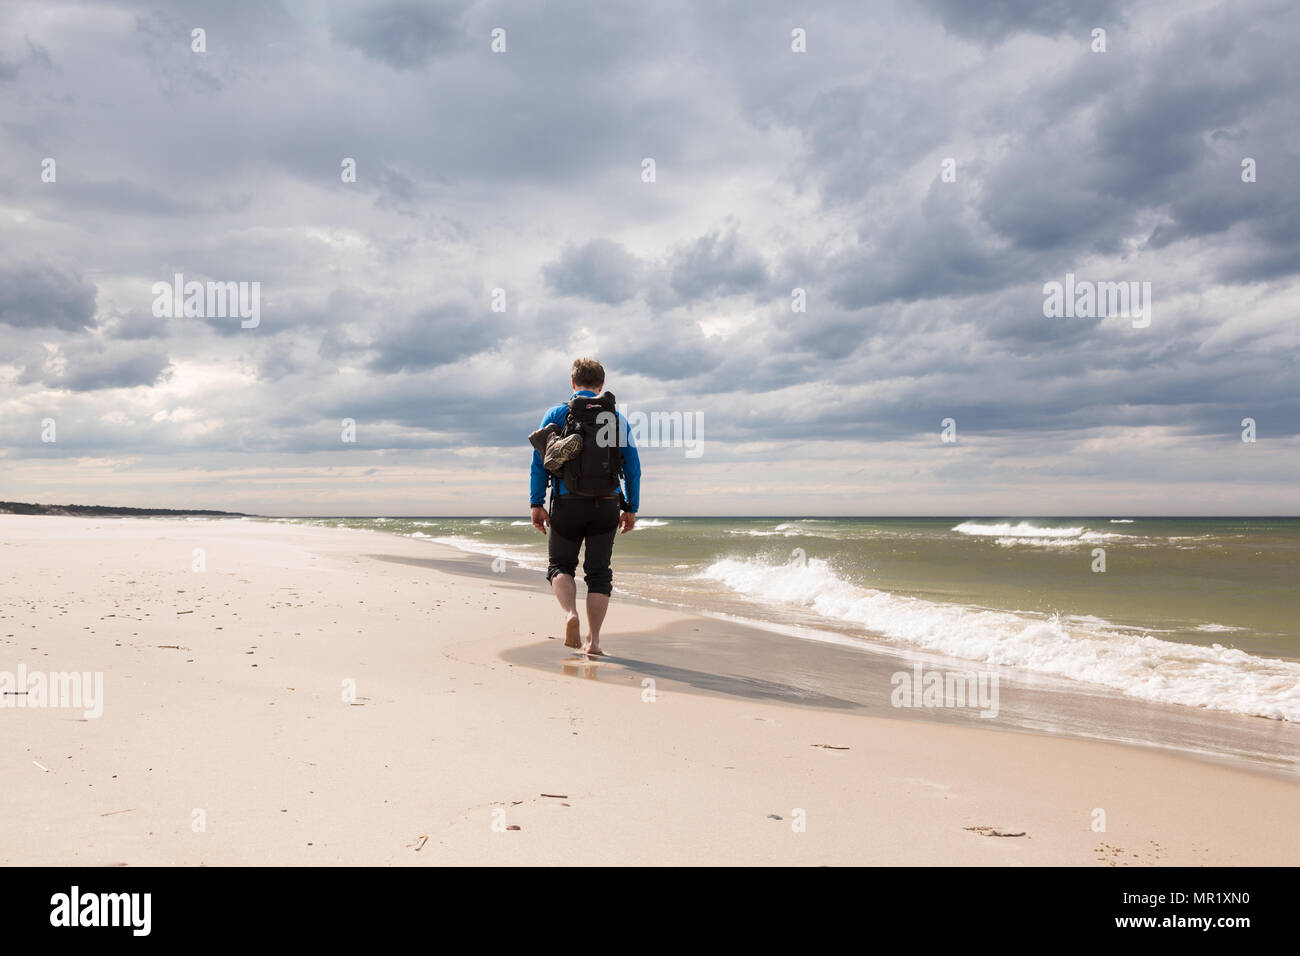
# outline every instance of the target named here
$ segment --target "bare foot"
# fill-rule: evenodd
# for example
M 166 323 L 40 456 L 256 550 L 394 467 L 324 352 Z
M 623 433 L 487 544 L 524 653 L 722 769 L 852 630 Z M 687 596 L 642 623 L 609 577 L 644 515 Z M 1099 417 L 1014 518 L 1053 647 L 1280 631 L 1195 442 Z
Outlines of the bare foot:
M 564 643 L 566 647 L 577 649 L 582 647 L 582 643 L 580 637 L 580 619 L 576 614 L 566 618 L 565 639 Z
M 597 640 L 593 640 L 585 644 L 584 648 L 586 653 L 590 656 L 605 656 L 605 652 L 601 649 Z

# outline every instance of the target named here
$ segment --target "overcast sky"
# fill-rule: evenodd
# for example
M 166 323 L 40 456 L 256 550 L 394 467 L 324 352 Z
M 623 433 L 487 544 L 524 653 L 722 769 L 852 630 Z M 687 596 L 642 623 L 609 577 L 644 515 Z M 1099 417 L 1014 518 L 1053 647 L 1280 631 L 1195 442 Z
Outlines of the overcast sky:
M 570 360 L 589 353 L 605 362 L 609 388 L 633 409 L 703 416 L 703 454 L 647 447 L 641 514 L 1299 514 L 1300 10 L 1294 2 L 1029 0 L 872 3 L 672 2 L 70 2 L 10 0 L 0 11 L 0 499 L 238 510 L 270 514 L 503 514 L 527 510 L 528 436 L 548 406 L 567 398 Z M 1150 324 L 1124 317 L 1044 317 L 1044 285 L 1066 278 L 1151 284 Z M 260 324 L 246 329 L 237 317 L 154 316 L 154 285 L 185 280 L 260 283 Z M 1257 442 L 1242 442 L 1242 419 L 1255 419 Z M 356 420 L 356 442 L 342 441 L 342 419 Z

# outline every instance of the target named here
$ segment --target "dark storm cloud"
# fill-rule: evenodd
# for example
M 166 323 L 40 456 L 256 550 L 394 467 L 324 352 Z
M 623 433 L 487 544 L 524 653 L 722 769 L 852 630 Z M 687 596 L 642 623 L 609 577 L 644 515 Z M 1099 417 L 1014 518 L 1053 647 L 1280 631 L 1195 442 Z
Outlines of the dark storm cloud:
M 921 0 L 919 6 L 939 19 L 945 29 L 954 34 L 983 43 L 994 44 L 1021 33 L 1055 36 L 1068 32 L 1087 36 L 1092 27 L 1112 28 L 1123 22 L 1121 11 L 1124 5 L 1118 0 L 999 0 L 995 3 L 975 3 L 968 0 Z
M 47 387 L 66 389 L 73 392 L 81 392 L 154 385 L 166 377 L 170 364 L 166 352 L 150 346 L 121 347 L 110 350 L 97 342 L 70 347 L 48 355 L 44 362 L 33 362 L 24 369 L 19 381 L 38 382 Z
M 859 244 L 829 261 L 835 303 L 851 310 L 888 302 L 993 293 L 1041 275 L 1046 279 L 1093 255 L 1121 255 L 1144 240 L 1154 249 L 1237 230 L 1217 272 L 1219 280 L 1236 282 L 1294 274 L 1297 264 L 1296 224 L 1300 201 L 1287 176 L 1270 176 L 1248 185 L 1241 180 L 1241 158 L 1257 152 L 1266 165 L 1300 166 L 1300 147 L 1284 120 L 1288 92 L 1300 86 L 1300 67 L 1282 51 L 1300 32 L 1294 14 L 1266 30 L 1242 30 L 1240 10 L 1225 7 L 1172 29 L 1154 54 L 1126 59 L 1127 71 L 1118 83 L 1111 54 L 1092 54 L 1082 42 L 1075 61 L 1057 77 L 1016 99 L 1017 116 L 1004 113 L 1002 104 L 992 103 L 989 111 L 1010 124 L 1002 134 L 1016 144 L 997 159 L 958 160 L 958 182 L 942 183 L 936 170 L 924 200 L 907 214 L 881 222 L 874 208 L 861 231 Z M 842 123 L 821 119 L 819 126 L 858 130 L 867 128 L 854 107 Z M 846 147 L 832 138 L 819 144 L 835 170 Z M 825 195 L 838 202 L 839 189 Z
M 1247 241 L 1263 245 L 1261 261 L 1291 260 L 1296 245 L 1291 230 L 1300 201 L 1285 177 L 1270 175 L 1250 184 L 1242 183 L 1242 160 L 1249 156 L 1269 167 L 1294 168 L 1300 161 L 1300 147 L 1284 117 L 1300 80 L 1300 65 L 1283 51 L 1300 35 L 1296 15 L 1271 4 L 1259 8 L 1271 29 L 1243 29 L 1241 9 L 1226 6 L 1172 28 L 1163 45 L 1152 53 L 1128 60 L 1131 65 L 1120 84 L 1105 54 L 1089 54 L 1038 93 L 1018 133 L 1018 148 L 985 176 L 979 214 L 998 236 L 1030 251 L 1116 252 L 1154 212 L 1161 218 L 1146 238 L 1156 248 L 1220 233 L 1242 223 Z
M 279 341 L 272 344 L 263 351 L 258 367 L 258 377 L 260 381 L 272 383 L 304 370 L 304 364 L 298 360 L 288 342 Z
M 124 340 L 141 340 L 167 337 L 168 332 L 168 324 L 171 320 L 165 317 L 156 317 L 151 312 L 142 310 L 132 310 L 125 313 L 110 317 L 101 323 L 101 329 L 108 338 Z
M 25 50 L 15 59 L 11 59 L 0 51 L 0 82 L 6 82 L 16 79 L 20 71 L 29 66 L 41 66 L 49 69 L 53 65 L 48 52 L 45 48 L 27 39 L 24 44 Z
M 462 22 L 468 3 L 427 0 L 391 0 L 373 4 L 346 4 L 335 12 L 332 22 L 333 36 L 338 43 L 361 52 L 368 59 L 386 64 L 398 70 L 420 68 L 439 55 L 453 51 L 467 44 Z
M 625 374 L 633 372 L 639 376 L 670 383 L 705 375 L 718 367 L 725 350 L 722 341 L 705 337 L 693 322 L 687 319 L 662 316 L 635 320 L 625 319 L 618 323 L 619 332 L 602 351 L 602 363 L 608 368 L 621 368 Z
M 797 13 L 777 3 L 699 5 L 438 3 L 226 4 L 156 2 L 76 5 L 85 18 L 50 27 L 33 4 L 6 5 L 0 75 L 8 100 L 0 152 L 6 243 L 46 264 L 0 266 L 0 317 L 22 372 L 4 387 L 20 398 L 39 388 L 71 392 L 169 382 L 154 400 L 234 423 L 183 441 L 223 450 L 253 440 L 278 453 L 336 448 L 338 417 L 366 421 L 369 441 L 402 448 L 518 444 L 546 406 L 564 398 L 569 360 L 588 350 L 604 360 L 621 400 L 657 395 L 707 410 L 712 440 L 853 441 L 929 436 L 951 414 L 966 435 L 1043 435 L 1036 452 L 1050 459 L 1059 437 L 1102 427 L 1156 426 L 1209 439 L 1252 412 L 1277 436 L 1296 432 L 1294 309 L 1285 306 L 1300 271 L 1300 146 L 1293 117 L 1300 16 L 1278 2 L 1201 9 L 1113 2 L 822 4 Z M 1158 298 L 1154 325 L 1143 332 L 1113 321 L 1044 319 L 1041 287 L 1071 271 L 1096 280 L 1152 279 Z M 236 319 L 151 320 L 146 291 L 177 271 L 193 279 L 263 282 L 262 326 L 245 330 Z M 168 419 L 104 437 L 115 448 L 148 452 L 182 440 Z M 43 156 L 59 158 L 58 184 L 38 182 Z M 809 26 L 809 53 L 789 51 L 794 25 Z M 509 288 L 507 313 L 490 312 L 488 289 Z M 508 29 L 509 53 L 489 52 L 489 30 Z M 1093 26 L 1108 29 L 1109 53 L 1087 49 Z M 192 27 L 208 30 L 208 54 L 190 51 Z M 1258 160 L 1258 183 L 1240 181 L 1244 156 Z M 658 183 L 638 179 L 645 156 L 658 161 Z M 340 181 L 342 158 L 358 160 L 358 182 Z M 956 158 L 957 182 L 942 181 L 940 161 Z M 790 310 L 794 287 L 806 291 L 807 312 Z
M 804 128 L 817 166 L 813 175 L 827 203 L 851 202 L 884 183 L 894 183 L 899 172 L 943 144 L 954 124 L 954 99 L 952 90 L 941 84 L 918 78 L 884 75 L 865 83 L 840 86 L 815 93 L 810 104 L 780 101 L 783 121 Z M 926 116 L 926 122 L 916 122 L 917 116 Z
M 40 328 L 76 331 L 93 324 L 97 288 L 74 267 L 47 263 L 22 263 L 0 262 L 0 324 L 18 328 Z
M 898 219 L 868 235 L 867 241 L 832 258 L 827 264 L 827 271 L 833 278 L 828 290 L 833 300 L 842 307 L 856 309 L 897 300 L 914 300 L 949 295 L 967 295 L 990 291 L 1022 278 L 1024 260 L 998 247 L 966 213 L 962 192 L 936 180 L 912 217 Z
M 636 295 L 643 270 L 642 264 L 619 243 L 606 239 L 593 239 L 580 246 L 568 245 L 561 253 L 557 261 L 544 265 L 543 273 L 550 287 L 559 294 L 576 296 L 611 305 L 622 303 Z
M 761 255 L 747 246 L 735 228 L 719 228 L 673 250 L 662 263 L 643 262 L 618 242 L 604 238 L 591 240 L 580 246 L 567 245 L 556 261 L 545 264 L 542 271 L 549 286 L 558 293 L 583 298 L 608 305 L 617 305 L 642 296 L 656 309 L 665 309 L 682 304 L 741 294 L 768 295 L 770 283 L 767 266 Z
M 714 231 L 675 253 L 670 261 L 668 283 L 674 293 L 682 300 L 689 301 L 765 290 L 768 279 L 766 265 L 760 255 L 745 246 L 734 229 L 726 232 Z
M 161 191 L 123 179 L 108 182 L 78 181 L 65 182 L 58 187 L 58 195 L 47 197 L 62 204 L 71 203 L 80 209 L 95 208 L 132 215 L 155 216 L 195 216 L 218 210 L 194 199 L 169 196 Z M 248 207 L 246 199 L 242 207 Z
M 384 206 L 402 211 L 411 211 L 417 199 L 418 188 L 415 182 L 383 162 L 378 162 L 376 166 L 376 183 L 379 195 L 376 200 L 377 205 Z
M 477 353 L 500 341 L 506 325 L 501 315 L 490 311 L 485 303 L 478 304 L 462 301 L 429 308 L 391 324 L 385 322 L 370 350 L 373 354 L 366 366 L 379 373 L 392 373 L 425 370 L 449 364 Z

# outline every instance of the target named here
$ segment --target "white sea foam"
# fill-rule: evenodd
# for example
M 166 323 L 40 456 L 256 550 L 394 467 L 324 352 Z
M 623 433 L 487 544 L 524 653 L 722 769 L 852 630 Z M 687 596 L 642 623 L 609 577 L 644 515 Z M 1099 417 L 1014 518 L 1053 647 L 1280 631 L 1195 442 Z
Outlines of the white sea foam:
M 995 537 L 995 543 L 1004 547 L 1028 546 L 1033 547 L 1072 547 L 1077 545 L 1125 540 L 1141 541 L 1140 536 L 1090 530 L 1083 526 L 1071 527 L 1043 527 L 1022 521 L 1015 524 L 1005 523 L 982 524 L 977 522 L 964 522 L 951 529 L 961 534 L 986 537 Z
M 835 535 L 805 527 L 806 524 L 817 523 L 810 519 L 804 519 L 798 522 L 787 522 L 779 523 L 769 530 L 759 529 L 725 529 L 725 533 L 738 536 L 761 537 L 777 536 L 786 537 L 802 536 L 807 537 L 835 537 Z
M 1197 631 L 1213 633 L 1218 633 L 1237 632 L 1245 630 L 1245 628 L 1212 623 L 1196 626 Z
M 994 542 L 1003 547 L 1015 547 L 1024 546 L 1046 548 L 1072 548 L 1080 543 L 1078 539 L 1066 538 L 997 538 Z
M 1015 524 L 1005 523 L 984 524 L 968 521 L 955 526 L 952 530 L 967 535 L 1009 537 L 1042 538 L 1077 538 L 1086 530 L 1082 527 L 1041 527 L 1022 521 Z
M 533 523 L 528 520 L 518 520 L 510 522 L 511 526 L 529 526 Z
M 1034 547 L 1072 547 L 1083 544 L 1122 540 L 1138 540 L 1137 536 L 1108 532 L 1085 531 L 1074 537 L 1055 536 L 1051 537 L 1000 537 L 995 539 L 997 544 L 1004 547 L 1029 546 Z
M 717 561 L 699 575 L 754 599 L 803 607 L 825 618 L 857 624 L 876 634 L 959 658 L 1017 667 L 1111 687 L 1137 698 L 1300 722 L 1300 663 L 1251 656 L 1240 650 L 1175 643 L 1089 617 L 1061 619 L 1022 612 L 994 610 L 934 602 L 859 586 L 838 577 L 826 560 L 811 558 L 804 564 L 777 565 L 756 559 L 729 558 Z
M 671 522 L 661 519 L 643 519 L 638 521 L 634 526 L 634 530 L 642 528 L 667 526 Z
M 1110 519 L 1110 523 L 1134 523 L 1134 519 Z
M 544 566 L 544 562 L 539 563 L 535 553 L 530 546 L 514 544 L 492 544 L 457 535 L 451 535 L 431 539 L 434 543 L 449 546 L 468 553 L 504 558 L 514 563 L 519 567 L 535 568 Z

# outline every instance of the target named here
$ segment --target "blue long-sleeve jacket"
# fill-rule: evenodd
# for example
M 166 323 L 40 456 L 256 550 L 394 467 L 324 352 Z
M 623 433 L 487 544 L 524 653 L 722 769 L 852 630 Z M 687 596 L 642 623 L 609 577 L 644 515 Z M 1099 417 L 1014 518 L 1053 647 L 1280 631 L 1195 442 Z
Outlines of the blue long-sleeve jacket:
M 634 513 L 639 509 L 639 497 L 641 470 L 638 451 L 634 443 L 630 427 L 622 413 L 617 413 L 622 431 L 627 436 L 627 444 L 623 449 L 623 474 L 622 491 L 627 504 L 627 510 Z M 544 507 L 548 482 L 551 477 L 544 467 L 542 455 L 534 448 L 532 455 L 530 478 L 530 506 L 535 507 Z M 544 428 L 552 423 L 563 426 L 567 413 L 567 402 L 551 407 L 543 418 L 540 427 Z M 578 390 L 573 396 L 596 397 L 595 393 L 589 390 Z M 565 494 L 565 488 L 562 480 L 556 479 L 558 494 Z

